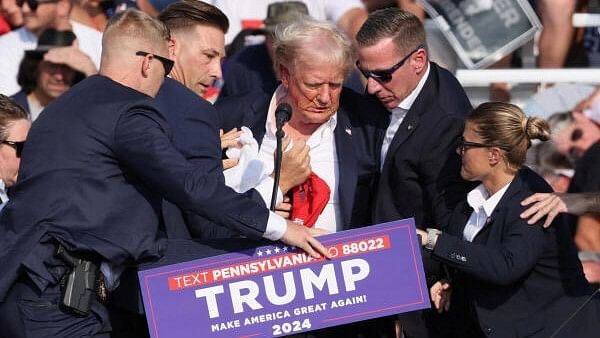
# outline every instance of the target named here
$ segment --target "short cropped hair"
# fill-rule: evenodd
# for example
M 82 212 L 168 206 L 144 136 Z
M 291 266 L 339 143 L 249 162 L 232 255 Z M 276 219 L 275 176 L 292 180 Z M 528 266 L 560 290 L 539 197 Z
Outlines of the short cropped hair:
M 397 8 L 394 7 L 377 10 L 370 13 L 367 19 L 361 27 L 356 36 L 356 39 L 359 47 L 367 47 L 375 45 L 381 40 L 387 38 L 392 38 L 397 49 L 403 53 L 408 53 L 420 46 L 427 48 L 426 35 L 424 27 L 420 19 L 411 13 Z
M 352 68 L 355 57 L 355 53 L 352 40 L 346 36 L 343 32 L 332 23 L 320 21 L 304 16 L 298 20 L 285 24 L 281 24 L 276 27 L 274 34 L 274 61 L 276 69 L 279 70 L 281 64 L 289 69 L 294 68 L 296 64 L 303 54 L 303 52 L 320 53 L 331 62 L 340 66 L 345 77 Z
M 220 30 L 224 33 L 227 33 L 229 26 L 229 21 L 224 13 L 216 7 L 209 4 L 203 1 L 193 0 L 181 0 L 172 3 L 159 14 L 158 19 L 165 23 L 172 32 L 190 29 L 197 25 L 205 25 L 214 27 Z
M 4 95 L 0 94 L 0 140 L 5 140 L 8 136 L 8 126 L 14 121 L 23 119 L 28 121 L 29 117 L 24 109 L 8 97 Z
M 510 168 L 514 170 L 521 168 L 526 158 L 527 149 L 531 146 L 531 140 L 536 139 L 544 141 L 548 140 L 550 136 L 550 129 L 548 124 L 544 119 L 536 117 L 527 117 L 520 108 L 514 105 L 501 102 L 488 102 L 480 105 L 468 115 L 467 122 L 473 123 L 477 134 L 482 138 L 483 143 L 496 145 L 503 150 L 507 161 Z
M 161 41 L 166 41 L 170 40 L 170 32 L 166 25 L 157 19 L 141 11 L 133 9 L 129 9 L 122 12 L 115 14 L 109 21 L 103 34 L 102 45 L 104 51 L 107 41 L 117 39 L 150 43 L 155 43 Z

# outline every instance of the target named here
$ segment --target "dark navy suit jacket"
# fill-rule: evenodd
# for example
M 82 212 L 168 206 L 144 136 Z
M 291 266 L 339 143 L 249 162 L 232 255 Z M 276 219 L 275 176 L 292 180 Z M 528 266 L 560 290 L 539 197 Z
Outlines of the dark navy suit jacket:
M 201 98 L 182 84 L 167 77 L 156 98 L 156 105 L 163 114 L 172 132 L 172 141 L 174 146 L 186 159 L 206 172 L 213 172 L 218 179 L 214 193 L 223 203 L 219 205 L 206 204 L 211 210 L 202 210 L 203 206 L 198 206 L 202 212 L 191 212 L 191 210 L 182 210 L 166 200 L 163 204 L 163 215 L 168 238 L 185 238 L 208 239 L 216 236 L 210 231 L 229 232 L 225 229 L 219 229 L 219 225 L 215 224 L 216 220 L 206 216 L 210 212 L 214 212 L 216 207 L 223 215 L 234 213 L 243 213 L 243 217 L 254 218 L 264 218 L 267 208 L 259 194 L 254 189 L 245 194 L 239 194 L 225 185 L 222 163 L 219 132 L 220 118 L 212 104 Z M 227 227 L 231 230 L 238 231 L 229 224 L 221 224 L 220 227 Z
M 451 306 L 462 308 L 460 296 L 468 302 L 461 313 L 471 319 L 476 318 L 482 333 L 490 337 L 550 337 L 585 301 L 592 292 L 584 276 L 565 218 L 558 218 L 549 229 L 543 229 L 541 222 L 531 226 L 519 216 L 525 209 L 519 202 L 536 192 L 552 192 L 543 178 L 526 168 L 519 171 L 482 229 L 471 242 L 462 240 L 464 227 L 473 210 L 466 203 L 460 204 L 452 214 L 446 232 L 439 237 L 434 250 L 434 256 L 458 270 L 453 287 L 456 293 Z M 598 298 L 581 310 L 559 333 L 556 337 L 596 337 L 600 331 L 600 324 L 597 316 Z
M 370 219 L 370 200 L 373 194 L 378 174 L 380 144 L 387 124 L 387 111 L 376 101 L 359 94 L 348 88 L 343 88 L 340 98 L 340 106 L 337 113 L 337 125 L 334 131 L 339 169 L 339 203 L 343 220 L 342 230 L 371 224 Z M 257 91 L 242 96 L 225 98 L 217 103 L 216 107 L 222 118 L 224 131 L 235 127 L 248 126 L 252 131 L 255 138 L 261 143 L 264 136 L 268 108 L 273 93 Z
M 422 228 L 431 227 L 438 228 L 447 222 L 447 218 L 456 205 L 461 202 L 472 185 L 460 178 L 460 159 L 455 151 L 456 143 L 462 134 L 465 116 L 471 111 L 471 106 L 462 87 L 450 72 L 430 62 L 430 72 L 424 86 L 397 130 L 388 149 L 382 170 L 373 207 L 373 223 L 380 223 L 414 217 L 417 227 Z M 425 252 L 423 259 L 428 282 L 431 283 L 440 278 L 442 272 L 440 264 L 431 260 Z
M 402 122 L 389 147 L 383 166 L 377 199 L 373 212 L 374 220 L 378 222 L 414 217 L 418 227 L 439 227 L 458 203 L 462 201 L 467 191 L 460 176 L 460 160 L 455 151 L 456 141 L 461 137 L 465 118 L 472 108 L 464 90 L 452 74 L 430 61 L 430 72 L 423 88 Z
M 251 217 L 243 212 L 258 205 L 250 200 L 231 206 L 231 213 L 223 213 L 220 207 L 227 201 L 216 193 L 223 175 L 220 170 L 210 170 L 187 161 L 172 145 L 168 136 L 169 128 L 150 97 L 102 76 L 93 76 L 80 83 L 49 105 L 32 127 L 22 157 L 18 183 L 11 189 L 11 202 L 0 215 L 0 299 L 4 298 L 7 291 L 20 274 L 26 271 L 41 289 L 46 285 L 57 282 L 64 272 L 52 269 L 53 252 L 52 241 L 60 242 L 72 251 L 94 254 L 104 260 L 120 266 L 159 257 L 165 248 L 158 232 L 162 197 L 185 209 L 205 214 L 221 224 L 227 224 L 250 238 L 261 238 L 264 231 L 268 213 Z
M 221 98 L 243 94 L 260 88 L 267 87 L 266 91 L 270 91 L 277 83 L 277 79 L 273 67 L 273 63 L 267 51 L 266 44 L 261 44 L 248 46 L 243 49 L 224 64 L 223 75 L 224 84 L 219 96 Z
M 20 105 L 28 114 L 30 114 L 30 110 L 29 105 L 27 99 L 27 94 L 22 90 L 10 97 L 13 101 Z

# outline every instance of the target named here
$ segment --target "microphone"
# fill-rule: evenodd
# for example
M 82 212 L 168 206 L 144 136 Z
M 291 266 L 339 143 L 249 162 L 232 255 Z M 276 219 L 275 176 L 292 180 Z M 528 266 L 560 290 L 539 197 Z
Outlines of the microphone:
M 280 177 L 281 165 L 283 149 L 282 148 L 282 139 L 285 134 L 282 128 L 286 122 L 288 122 L 291 118 L 292 112 L 292 108 L 290 104 L 286 103 L 280 103 L 277 107 L 275 112 L 276 132 L 276 140 L 277 142 L 276 153 L 274 157 L 274 183 L 270 208 L 271 211 L 275 211 L 277 194 Z
M 281 130 L 284 124 L 290 120 L 292 113 L 292 108 L 290 104 L 286 103 L 282 103 L 277 106 L 275 113 L 276 125 L 276 127 L 277 131 Z

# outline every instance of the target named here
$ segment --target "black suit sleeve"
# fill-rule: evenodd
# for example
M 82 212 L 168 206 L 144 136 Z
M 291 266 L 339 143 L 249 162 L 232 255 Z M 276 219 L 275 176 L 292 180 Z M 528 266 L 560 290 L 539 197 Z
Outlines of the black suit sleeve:
M 441 227 L 446 224 L 449 216 L 452 211 L 459 202 L 463 200 L 470 186 L 466 184 L 460 177 L 460 157 L 455 153 L 456 142 L 462 133 L 464 122 L 460 119 L 452 115 L 448 115 L 439 120 L 435 127 L 430 130 L 436 132 L 428 138 L 428 143 L 423 149 L 422 158 L 419 178 L 425 199 L 431 201 L 433 217 L 435 224 L 427 225 L 433 227 Z
M 171 117 L 171 121 L 175 122 L 175 126 L 171 126 L 173 131 L 173 143 L 176 149 L 182 153 L 186 159 L 195 165 L 199 165 L 207 168 L 211 171 L 223 172 L 221 145 L 219 130 L 220 120 L 217 112 L 213 105 L 199 98 L 194 98 L 194 104 L 190 103 L 187 110 L 183 113 Z M 192 237 L 205 239 L 212 238 L 224 238 L 239 235 L 237 232 L 233 232 L 229 229 L 218 224 L 213 220 L 190 210 L 183 210 L 183 218 Z M 252 189 L 243 194 L 227 194 L 232 199 L 249 198 L 266 208 L 265 202 L 256 190 Z
M 225 185 L 221 166 L 214 165 L 215 161 L 203 161 L 196 159 L 193 163 L 186 160 L 182 154 L 175 149 L 166 135 L 166 125 L 160 116 L 152 110 L 135 109 L 128 112 L 121 117 L 115 129 L 115 153 L 120 162 L 125 164 L 125 170 L 129 169 L 142 178 L 148 187 L 156 191 L 183 210 L 190 210 L 251 238 L 260 239 L 264 233 L 269 215 L 267 209 L 261 204 L 239 195 Z
M 439 236 L 433 252 L 434 256 L 463 272 L 482 280 L 501 285 L 509 285 L 515 282 L 532 270 L 544 252 L 545 244 L 549 239 L 541 224 L 529 225 L 520 218 L 516 216 L 505 221 L 498 219 L 490 226 L 504 226 L 503 241 L 497 245 L 483 245 L 465 241 L 460 238 L 444 233 Z

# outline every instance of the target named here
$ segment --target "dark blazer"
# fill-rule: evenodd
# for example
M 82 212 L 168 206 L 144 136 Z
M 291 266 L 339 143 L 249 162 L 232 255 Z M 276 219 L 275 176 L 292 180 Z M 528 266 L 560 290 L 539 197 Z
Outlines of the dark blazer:
M 455 151 L 455 147 L 464 127 L 464 119 L 472 108 L 462 87 L 450 72 L 430 62 L 430 73 L 421 91 L 399 127 L 389 147 L 381 173 L 373 209 L 373 224 L 414 217 L 417 227 L 422 228 L 432 227 L 437 228 L 446 223 L 447 218 L 456 205 L 465 198 L 467 191 L 473 186 L 460 178 L 460 158 Z M 423 259 L 428 282 L 431 283 L 441 277 L 441 266 L 424 254 Z
M 211 171 L 188 162 L 172 145 L 168 137 L 169 128 L 150 97 L 99 75 L 84 80 L 50 104 L 32 127 L 22 156 L 18 182 L 11 190 L 11 201 L 0 215 L 0 300 L 4 298 L 8 289 L 23 271 L 27 271 L 34 282 L 43 290 L 45 285 L 57 283 L 63 272 L 52 268 L 56 264 L 51 243 L 60 242 L 70 250 L 96 256 L 117 266 L 158 258 L 166 248 L 158 233 L 162 196 L 186 210 L 202 213 L 222 224 L 227 224 L 250 238 L 261 239 L 268 216 L 267 208 L 261 215 L 249 216 L 242 211 L 257 207 L 253 201 L 244 201 L 230 206 L 230 212 L 224 213 L 221 208 L 227 201 L 215 192 L 218 188 L 222 172 L 216 169 Z
M 22 90 L 10 97 L 14 102 L 18 104 L 29 114 L 30 114 L 30 110 L 29 105 L 27 99 L 27 94 Z
M 519 171 L 485 225 L 472 242 L 462 241 L 463 231 L 472 210 L 466 203 L 458 206 L 451 216 L 446 232 L 440 235 L 433 252 L 434 256 L 457 270 L 459 275 L 453 286 L 467 301 L 467 309 L 463 310 L 463 314 L 478 319 L 480 331 L 487 337 L 550 337 L 586 300 L 592 291 L 584 277 L 574 244 L 569 233 L 568 226 L 561 217 L 545 230 L 540 223 L 530 225 L 518 215 L 526 209 L 519 202 L 536 192 L 551 192 L 551 187 L 539 176 L 527 168 Z M 600 331 L 597 308 L 599 299 L 595 299 L 581 310 L 559 333 L 557 337 L 596 337 Z
M 456 142 L 462 133 L 465 118 L 472 108 L 462 87 L 450 72 L 430 61 L 430 73 L 420 93 L 398 129 L 391 143 L 385 159 L 378 188 L 377 198 L 373 210 L 374 221 L 379 223 L 405 218 L 414 217 L 418 228 L 438 227 L 456 205 L 467 194 L 463 182 L 460 178 L 460 158 L 455 152 Z
M 205 171 L 219 173 L 215 188 L 211 193 L 219 197 L 223 203 L 218 206 L 211 204 L 205 204 L 212 209 L 217 208 L 222 214 L 243 213 L 244 217 L 255 218 L 265 214 L 266 206 L 257 191 L 251 190 L 245 194 L 239 194 L 225 185 L 221 156 L 219 131 L 220 119 L 213 105 L 200 97 L 182 84 L 173 79 L 167 78 L 161 87 L 155 101 L 158 108 L 163 114 L 172 133 L 173 146 L 190 162 Z M 188 210 L 181 210 L 170 202 L 165 200 L 163 204 L 163 216 L 168 238 L 186 238 L 207 239 L 215 236 L 209 231 L 228 232 L 226 228 L 219 231 L 219 227 L 227 227 L 227 224 L 217 225 L 206 215 L 212 210 L 204 210 L 200 213 L 195 213 Z M 241 207 L 249 200 L 255 201 L 251 207 Z M 203 206 L 197 206 L 202 210 Z
M 248 46 L 237 53 L 231 59 L 226 61 L 223 68 L 223 78 L 224 84 L 219 96 L 219 98 L 244 94 L 257 89 L 265 87 L 267 91 L 272 90 L 277 83 L 277 79 L 273 69 L 273 63 L 269 55 L 265 43 Z
M 460 178 L 460 159 L 455 150 L 456 143 L 462 133 L 465 118 L 472 108 L 464 90 L 452 74 L 430 61 L 430 72 L 421 91 L 397 130 L 388 149 L 380 177 L 375 200 L 372 206 L 373 224 L 414 217 L 418 228 L 434 227 L 438 228 L 447 221 L 447 217 L 458 203 L 463 200 L 471 186 Z M 446 315 L 439 317 L 435 311 L 420 311 L 401 314 L 400 318 L 404 331 L 411 337 L 428 337 L 432 334 L 445 335 L 445 324 L 441 321 L 449 321 Z M 429 253 L 423 251 L 422 257 L 428 285 L 444 277 L 445 273 L 440 263 L 432 259 Z
M 370 203 L 378 174 L 379 163 L 378 148 L 387 124 L 387 113 L 379 103 L 348 88 L 343 88 L 340 98 L 340 106 L 337 113 L 337 124 L 334 132 L 339 170 L 339 203 L 343 220 L 343 229 L 362 226 L 370 224 Z M 223 121 L 222 127 L 225 131 L 235 127 L 247 126 L 251 129 L 255 138 L 261 143 L 266 131 L 265 126 L 272 93 L 256 92 L 237 97 L 226 98 L 217 103 L 216 107 Z

